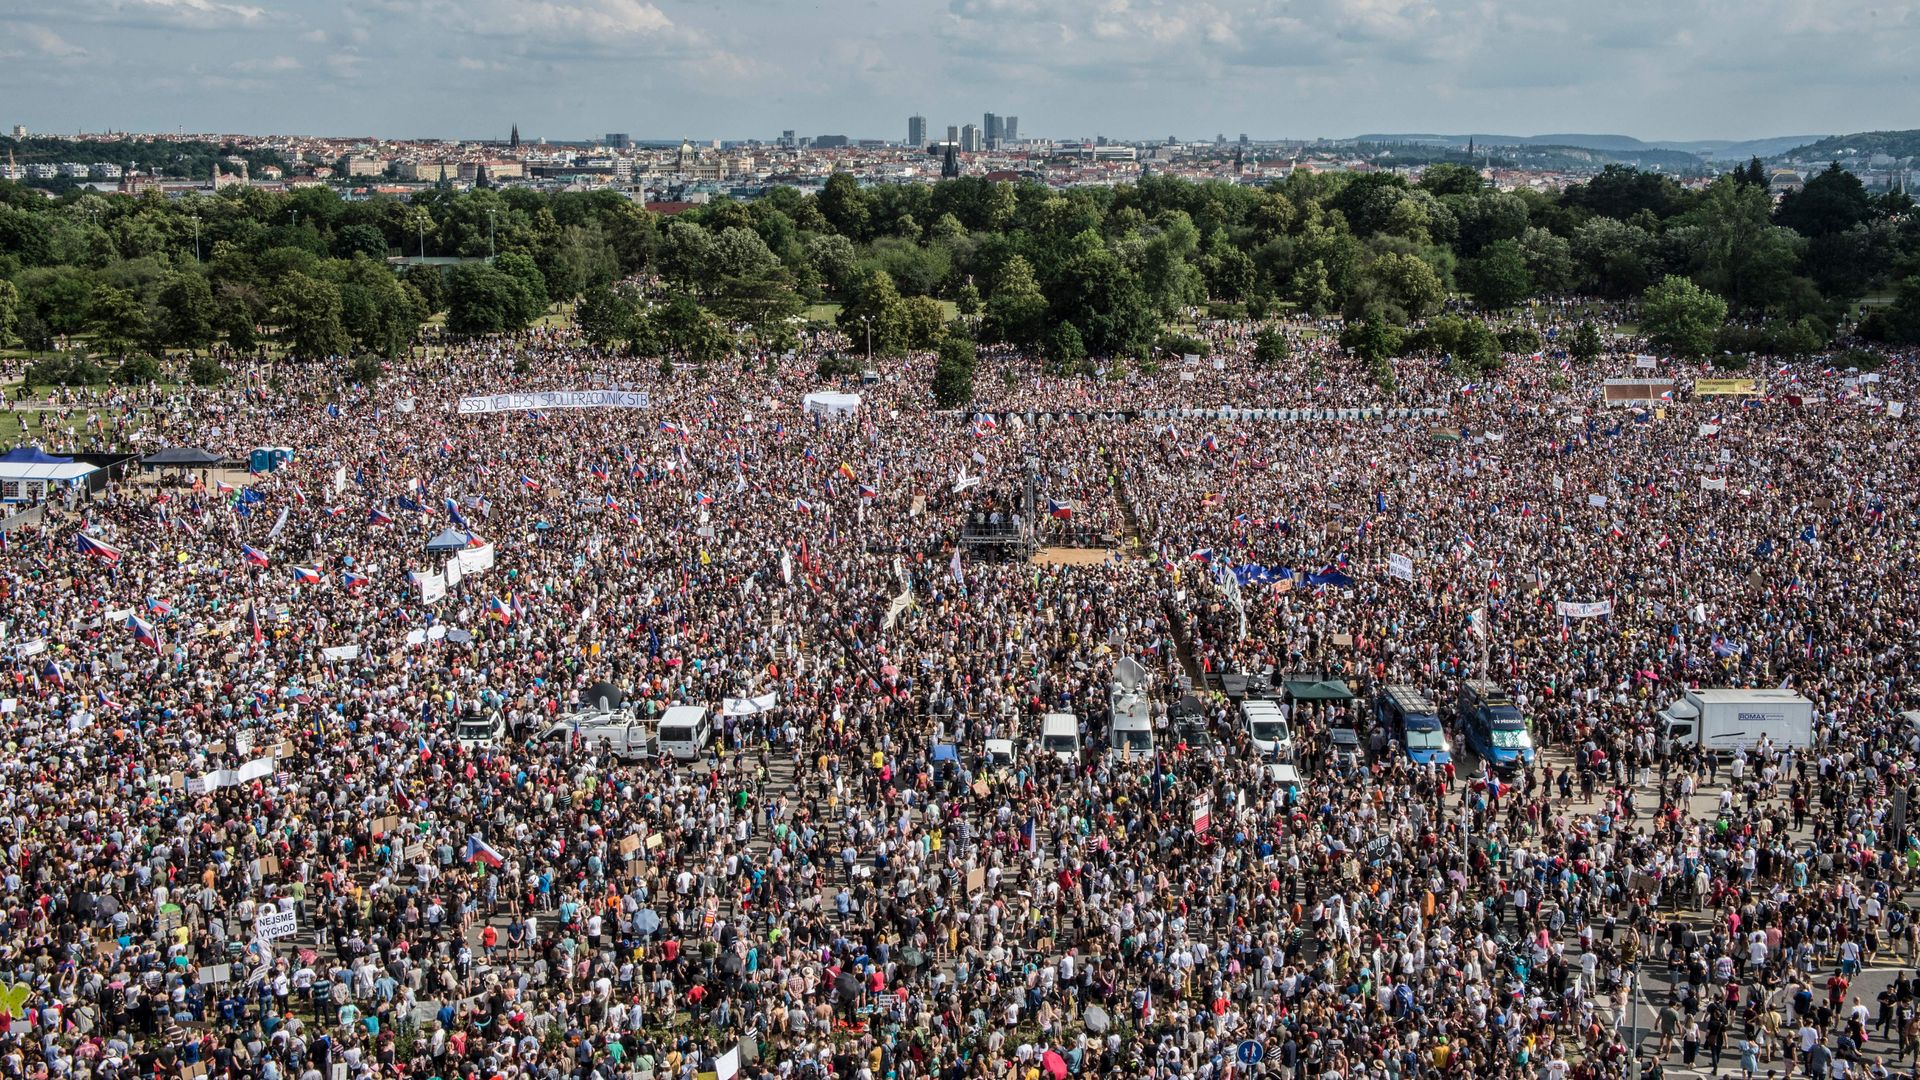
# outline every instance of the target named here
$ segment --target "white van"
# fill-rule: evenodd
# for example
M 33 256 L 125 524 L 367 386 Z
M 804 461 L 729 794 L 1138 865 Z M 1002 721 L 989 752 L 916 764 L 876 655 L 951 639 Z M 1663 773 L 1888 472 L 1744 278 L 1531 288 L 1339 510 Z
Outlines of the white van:
M 1078 718 L 1074 713 L 1055 712 L 1043 716 L 1041 734 L 1041 751 L 1063 762 L 1072 763 L 1078 761 L 1081 749 Z
M 540 743 L 556 747 L 563 747 L 570 744 L 577 734 L 584 749 L 598 748 L 625 759 L 642 759 L 653 756 L 654 728 L 650 722 L 632 719 L 630 713 L 612 714 L 617 718 L 594 723 L 578 723 L 567 720 L 555 721 L 540 734 Z
M 705 708 L 698 706 L 675 706 L 667 708 L 660 718 L 657 730 L 657 742 L 661 753 L 670 755 L 679 760 L 686 761 L 697 759 L 704 751 L 713 734 L 711 721 Z
M 1277 757 L 1284 760 L 1291 760 L 1294 749 L 1290 729 L 1278 704 L 1264 699 L 1248 699 L 1242 702 L 1241 711 L 1250 739 L 1262 757 Z
M 1111 717 L 1108 732 L 1108 755 L 1110 759 L 1123 762 L 1150 762 L 1154 756 L 1153 729 L 1150 704 L 1146 690 L 1147 671 L 1131 658 L 1124 658 L 1115 665 L 1115 677 L 1110 692 Z
M 471 749 L 494 746 L 503 740 L 507 732 L 505 717 L 499 711 L 490 711 L 486 713 L 469 713 L 462 716 L 455 724 L 454 734 L 456 742 L 462 746 Z

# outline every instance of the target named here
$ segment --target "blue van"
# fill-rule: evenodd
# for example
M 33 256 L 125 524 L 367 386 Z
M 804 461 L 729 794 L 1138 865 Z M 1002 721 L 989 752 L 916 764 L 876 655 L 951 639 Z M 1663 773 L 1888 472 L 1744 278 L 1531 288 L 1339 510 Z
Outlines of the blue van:
M 1400 744 L 1409 760 L 1420 765 L 1443 765 L 1451 762 L 1451 746 L 1442 727 L 1437 709 L 1422 692 L 1412 686 L 1394 685 L 1385 688 L 1375 700 L 1375 717 L 1380 730 L 1390 733 Z
M 1508 694 L 1496 684 L 1485 680 L 1468 680 L 1462 687 L 1459 704 L 1459 721 L 1468 743 L 1475 753 L 1492 768 L 1503 773 L 1511 773 L 1534 762 L 1535 749 L 1526 720 Z

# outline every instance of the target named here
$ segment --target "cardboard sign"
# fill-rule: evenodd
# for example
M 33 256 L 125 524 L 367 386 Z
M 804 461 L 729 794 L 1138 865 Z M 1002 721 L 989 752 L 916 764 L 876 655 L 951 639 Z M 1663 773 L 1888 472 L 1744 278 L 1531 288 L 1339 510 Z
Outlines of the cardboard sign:
M 966 891 L 969 895 L 983 891 L 986 883 L 986 872 L 984 868 L 977 868 L 968 872 Z
M 637 833 L 622 838 L 619 843 L 618 852 L 623 856 L 629 856 L 640 849 L 642 839 Z
M 199 969 L 198 980 L 201 985 L 208 986 L 224 985 L 232 981 L 230 964 L 205 965 Z
M 255 927 L 256 937 L 263 941 L 272 941 L 293 935 L 297 929 L 296 913 L 290 910 L 282 912 L 277 909 L 262 909 L 256 919 Z
M 652 851 L 658 850 L 664 846 L 664 838 L 662 834 L 658 833 L 653 833 L 646 837 L 645 844 L 647 850 Z

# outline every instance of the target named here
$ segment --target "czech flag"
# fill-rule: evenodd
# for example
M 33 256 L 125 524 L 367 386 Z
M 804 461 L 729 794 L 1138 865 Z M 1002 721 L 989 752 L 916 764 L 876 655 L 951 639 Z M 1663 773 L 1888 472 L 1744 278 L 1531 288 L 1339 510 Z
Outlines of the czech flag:
M 1211 452 L 1216 452 L 1220 449 L 1216 436 L 1210 434 L 1201 442 L 1202 449 Z
M 620 508 L 617 499 L 610 493 L 604 496 L 603 503 L 603 509 L 616 511 Z
M 263 630 L 258 615 L 256 606 L 250 602 L 248 609 L 248 621 L 250 634 L 254 642 L 259 644 L 263 639 Z
M 1671 389 L 1661 391 L 1660 399 L 1664 401 L 1672 401 L 1674 396 Z
M 118 712 L 124 710 L 124 706 L 109 696 L 105 691 L 97 691 L 97 698 L 99 706 L 104 710 Z
M 66 683 L 65 669 L 56 661 L 51 659 L 41 668 L 40 677 L 45 681 L 51 682 L 59 686 L 64 687 Z
M 307 567 L 296 565 L 290 568 L 296 581 L 303 584 L 318 584 L 321 580 L 321 575 L 317 568 Z
M 226 495 L 235 492 L 235 487 L 223 481 L 215 480 L 215 490 L 217 494 Z
M 138 643 L 153 648 L 157 654 L 161 649 L 152 623 L 135 616 L 129 616 L 127 625 L 132 630 L 134 638 Z
M 541 486 L 539 481 L 527 475 L 522 475 L 519 480 L 520 485 L 524 488 L 531 490 L 538 490 Z
M 810 514 L 813 508 L 811 503 L 803 499 L 795 499 L 794 504 L 794 509 L 804 514 Z
M 371 580 L 368 576 L 346 571 L 343 575 L 343 583 L 347 588 L 352 589 L 366 584 Z
M 1055 518 L 1064 520 L 1072 518 L 1072 509 L 1070 503 L 1048 498 L 1047 503 L 1048 514 Z
M 714 500 L 712 496 L 703 491 L 697 491 L 694 496 L 696 504 L 704 506 L 712 504 Z
M 1210 564 L 1213 557 L 1213 553 L 1211 548 L 1201 548 L 1191 552 L 1188 557 L 1190 560 Z
M 170 602 L 162 599 L 151 598 L 145 603 L 148 610 L 155 618 L 164 618 L 172 613 L 172 607 Z
M 610 477 L 609 468 L 604 464 L 600 464 L 595 466 L 590 470 L 593 477 L 598 480 L 603 481 L 607 481 Z
M 478 834 L 470 834 L 465 853 L 467 861 L 480 861 L 491 867 L 498 868 L 503 865 L 504 859 L 500 852 Z
M 804 450 L 803 455 L 804 460 L 810 463 L 818 462 L 818 456 L 810 446 Z
M 858 484 L 858 491 L 859 497 L 865 499 L 872 499 L 877 498 L 878 493 L 876 488 L 865 484 Z
M 247 562 L 262 567 L 270 566 L 270 559 L 266 553 L 248 544 L 242 543 L 242 557 Z
M 376 506 L 369 511 L 368 524 L 373 525 L 390 525 L 394 523 L 394 518 Z
M 682 429 L 678 425 L 662 419 L 659 424 L 659 430 L 664 433 L 672 435 L 678 435 L 682 433 Z
M 511 624 L 513 613 L 511 605 L 497 597 L 489 599 L 488 606 L 488 617 L 499 620 L 503 624 Z
M 346 511 L 346 507 L 328 507 L 325 511 L 326 518 L 333 519 L 342 516 Z
M 76 549 L 80 554 L 90 556 L 108 564 L 117 563 L 121 557 L 121 551 L 112 545 L 83 533 L 77 537 Z

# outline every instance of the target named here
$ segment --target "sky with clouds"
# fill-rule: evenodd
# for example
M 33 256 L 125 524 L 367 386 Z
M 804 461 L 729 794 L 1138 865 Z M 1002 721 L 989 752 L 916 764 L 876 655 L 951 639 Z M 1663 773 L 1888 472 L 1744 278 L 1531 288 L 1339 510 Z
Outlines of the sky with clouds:
M 525 137 L 582 138 L 620 130 L 641 138 L 774 138 L 782 129 L 901 140 L 908 113 L 923 112 L 936 133 L 991 111 L 1019 116 L 1023 136 L 1334 138 L 1368 132 L 1624 133 L 1650 139 L 1733 138 L 1854 131 L 1920 125 L 1920 0 L 50 0 L 0 0 L 0 123 L 42 131 L 163 130 L 501 138 L 516 121 Z

